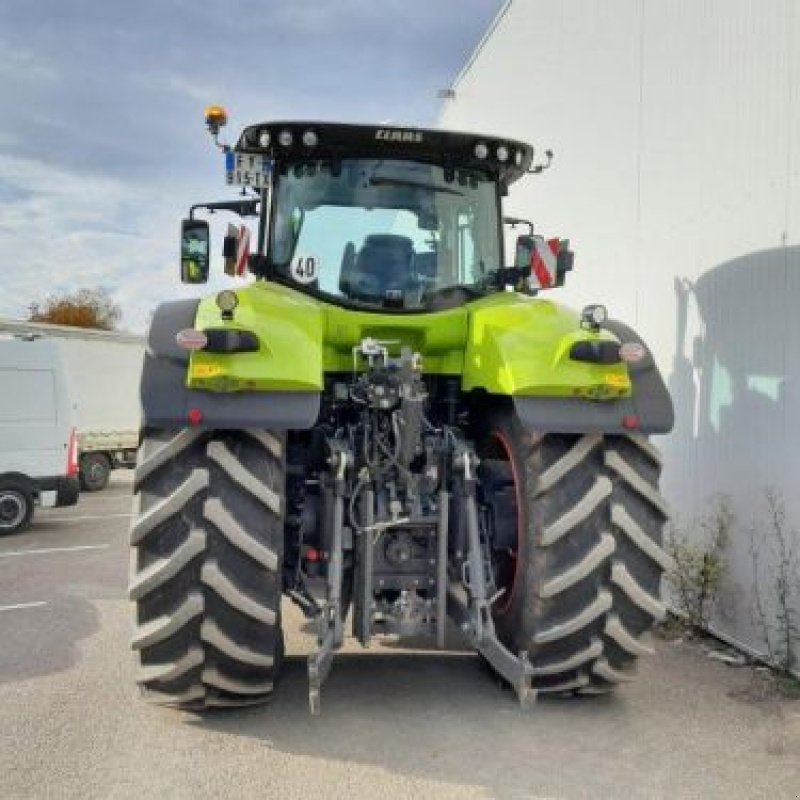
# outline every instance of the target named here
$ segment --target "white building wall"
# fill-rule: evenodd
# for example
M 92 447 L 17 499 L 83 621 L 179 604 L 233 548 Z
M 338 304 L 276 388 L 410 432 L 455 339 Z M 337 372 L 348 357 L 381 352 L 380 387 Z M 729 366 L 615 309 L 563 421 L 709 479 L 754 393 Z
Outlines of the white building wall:
M 506 210 L 536 220 L 539 232 L 571 238 L 577 263 L 560 298 L 567 303 L 605 302 L 613 316 L 632 321 L 650 345 L 673 392 L 678 420 L 674 433 L 659 442 L 666 454 L 664 485 L 679 522 L 703 512 L 717 492 L 732 496 L 738 523 L 730 548 L 731 573 L 714 627 L 754 649 L 763 650 L 759 628 L 752 621 L 753 585 L 748 528 L 765 520 L 761 493 L 769 485 L 781 491 L 800 551 L 800 305 L 800 1 L 783 0 L 512 0 L 453 87 L 456 95 L 445 103 L 442 126 L 514 136 L 556 153 L 552 170 L 514 186 Z

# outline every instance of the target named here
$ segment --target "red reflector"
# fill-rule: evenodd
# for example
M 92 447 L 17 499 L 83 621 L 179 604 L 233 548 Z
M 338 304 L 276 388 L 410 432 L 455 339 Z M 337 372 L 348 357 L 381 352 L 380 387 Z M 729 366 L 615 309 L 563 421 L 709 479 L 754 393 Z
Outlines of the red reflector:
M 70 433 L 67 456 L 67 477 L 73 477 L 79 474 L 78 456 L 78 441 L 76 431 L 73 427 Z
M 621 345 L 619 353 L 622 360 L 628 363 L 639 363 L 646 355 L 646 350 L 643 345 L 636 342 L 628 342 Z
M 194 408 L 189 411 L 187 416 L 189 424 L 193 426 L 199 425 L 203 419 L 203 415 L 201 409 Z
M 622 426 L 627 430 L 637 430 L 640 426 L 640 418 L 636 415 L 625 415 L 622 420 Z
M 321 560 L 321 554 L 316 548 L 312 547 L 307 547 L 305 554 L 305 560 L 311 562 L 317 562 Z
M 182 348 L 191 351 L 202 350 L 207 344 L 207 336 L 203 331 L 192 329 L 186 329 L 179 331 L 176 335 L 176 342 Z

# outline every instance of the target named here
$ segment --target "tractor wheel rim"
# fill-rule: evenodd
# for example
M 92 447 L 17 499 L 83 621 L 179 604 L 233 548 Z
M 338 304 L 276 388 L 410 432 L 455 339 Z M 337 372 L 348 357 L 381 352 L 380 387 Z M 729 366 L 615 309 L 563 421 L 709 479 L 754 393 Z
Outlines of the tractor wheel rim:
M 89 476 L 91 480 L 96 481 L 102 478 L 104 471 L 102 465 L 97 462 L 90 463 Z
M 520 579 L 521 566 L 523 562 L 522 553 L 524 538 L 524 526 L 522 510 L 522 501 L 519 478 L 516 464 L 513 458 L 511 445 L 507 438 L 499 431 L 494 431 L 493 436 L 500 444 L 511 467 L 513 481 L 516 506 L 517 532 L 516 549 L 511 555 L 513 565 L 511 573 L 510 585 L 499 585 L 505 591 L 495 604 L 493 610 L 494 616 L 503 616 L 509 612 L 516 594 Z
M 26 504 L 24 498 L 19 492 L 7 491 L 0 492 L 0 528 L 6 529 L 10 529 L 15 527 L 24 519 L 26 511 Z

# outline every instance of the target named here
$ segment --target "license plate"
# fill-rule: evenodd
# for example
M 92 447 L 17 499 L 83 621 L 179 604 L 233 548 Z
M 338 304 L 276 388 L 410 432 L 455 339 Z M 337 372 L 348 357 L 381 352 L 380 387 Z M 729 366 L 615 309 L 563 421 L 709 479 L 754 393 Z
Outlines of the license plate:
M 249 186 L 258 189 L 267 188 L 272 169 L 272 161 L 260 154 L 250 154 L 230 152 L 225 154 L 226 162 L 226 181 L 228 185 Z

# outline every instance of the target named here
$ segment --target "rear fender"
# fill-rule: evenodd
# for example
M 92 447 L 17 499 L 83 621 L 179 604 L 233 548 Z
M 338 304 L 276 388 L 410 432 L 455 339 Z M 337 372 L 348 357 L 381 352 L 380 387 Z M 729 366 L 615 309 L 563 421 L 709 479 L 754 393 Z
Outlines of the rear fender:
M 471 305 L 469 333 L 462 387 L 467 391 L 477 390 L 496 395 L 571 399 L 576 397 L 602 401 L 629 396 L 632 387 L 625 364 L 620 362 L 606 364 L 590 363 L 571 358 L 571 348 L 581 342 L 617 342 L 612 332 L 585 330 L 581 327 L 580 318 L 574 311 L 556 303 L 505 292 L 494 294 Z
M 635 342 L 645 346 L 646 355 L 639 363 L 628 365 L 632 389 L 630 396 L 614 400 L 594 402 L 573 398 L 533 397 L 514 396 L 513 400 L 516 411 L 524 426 L 532 430 L 577 433 L 597 432 L 619 434 L 636 432 L 648 434 L 666 434 L 672 430 L 674 423 L 674 408 L 668 390 L 649 350 L 639 335 L 628 326 L 616 320 L 608 320 L 603 327 L 614 335 L 621 343 Z
M 140 389 L 143 426 L 167 428 L 187 426 L 190 414 L 200 427 L 220 429 L 237 429 L 250 427 L 280 429 L 306 429 L 312 427 L 319 415 L 320 392 L 298 391 L 252 391 L 218 392 L 188 388 L 189 353 L 176 344 L 176 334 L 182 330 L 195 327 L 198 312 L 199 300 L 166 302 L 158 307 L 151 323 Z

